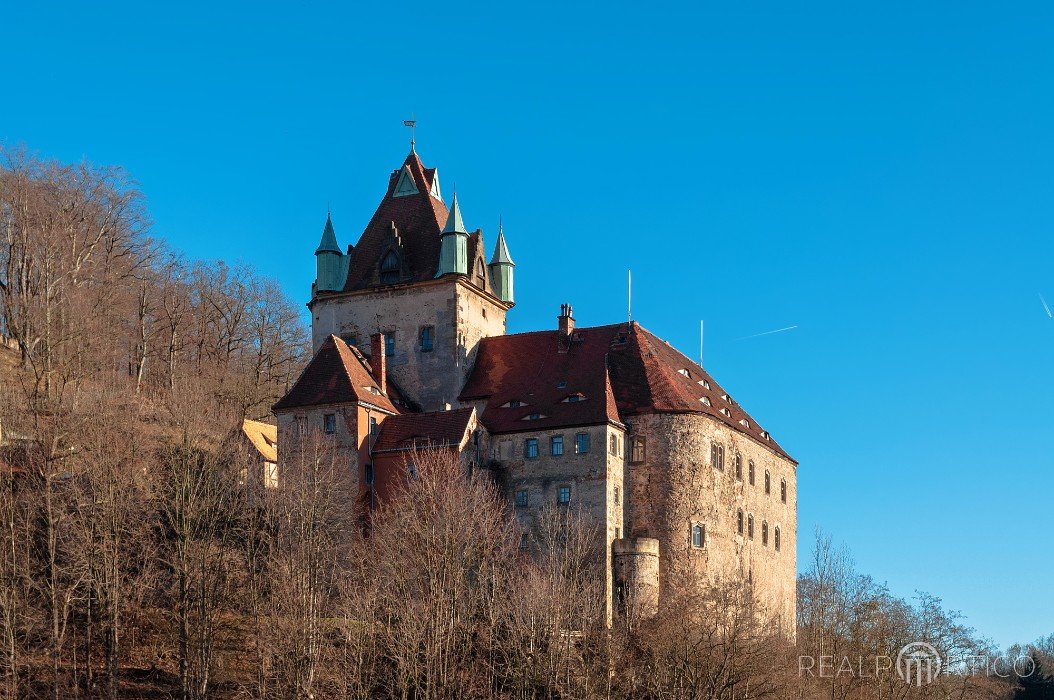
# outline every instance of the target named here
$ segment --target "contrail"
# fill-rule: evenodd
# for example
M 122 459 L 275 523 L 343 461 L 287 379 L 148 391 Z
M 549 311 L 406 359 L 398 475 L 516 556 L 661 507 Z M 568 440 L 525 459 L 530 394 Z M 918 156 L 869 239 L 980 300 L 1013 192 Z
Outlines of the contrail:
M 1047 314 L 1049 318 L 1054 318 L 1054 315 L 1051 310 L 1049 306 L 1041 293 L 1040 292 L 1039 297 Z
M 764 332 L 735 339 L 737 341 L 754 338 L 767 335 L 772 334 L 783 332 L 795 329 L 799 326 L 793 324 L 792 326 L 774 330 Z

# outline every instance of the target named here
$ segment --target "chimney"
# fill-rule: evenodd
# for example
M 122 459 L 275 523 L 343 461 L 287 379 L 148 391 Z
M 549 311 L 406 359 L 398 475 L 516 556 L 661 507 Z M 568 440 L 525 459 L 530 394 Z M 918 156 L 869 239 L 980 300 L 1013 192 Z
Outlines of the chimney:
M 371 350 L 370 365 L 373 376 L 380 389 L 383 394 L 387 394 L 386 376 L 385 337 L 383 333 L 377 333 L 371 336 Z
M 561 336 L 567 338 L 573 333 L 574 327 L 574 319 L 572 315 L 572 308 L 570 304 L 561 304 L 560 313 L 558 317 L 558 326 Z

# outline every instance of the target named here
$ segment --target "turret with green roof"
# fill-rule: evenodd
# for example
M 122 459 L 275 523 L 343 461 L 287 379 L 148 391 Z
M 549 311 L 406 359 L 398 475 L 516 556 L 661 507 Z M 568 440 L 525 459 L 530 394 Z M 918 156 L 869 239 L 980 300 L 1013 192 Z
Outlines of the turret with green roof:
M 504 237 L 502 226 L 499 222 L 499 233 L 492 259 L 488 266 L 490 271 L 491 283 L 495 293 L 502 301 L 510 304 L 514 302 L 513 281 L 515 264 L 511 258 L 506 241 Z

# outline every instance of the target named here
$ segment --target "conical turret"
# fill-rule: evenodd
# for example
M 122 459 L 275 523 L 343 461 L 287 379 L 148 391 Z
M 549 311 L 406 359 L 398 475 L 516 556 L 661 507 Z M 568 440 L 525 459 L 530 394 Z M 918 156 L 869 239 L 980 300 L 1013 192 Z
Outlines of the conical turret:
M 316 261 L 316 271 L 315 292 L 338 291 L 343 287 L 346 268 L 344 257 L 338 244 L 330 215 L 327 212 L 327 219 L 319 246 L 315 251 Z
M 488 266 L 490 271 L 491 283 L 495 293 L 503 302 L 514 303 L 514 294 L 513 287 L 515 262 L 511 259 L 501 223 L 499 223 L 499 232 L 492 259 Z
M 441 241 L 440 258 L 436 278 L 448 274 L 468 275 L 468 234 L 464 224 L 456 192 L 453 197 L 447 221 L 441 235 Z

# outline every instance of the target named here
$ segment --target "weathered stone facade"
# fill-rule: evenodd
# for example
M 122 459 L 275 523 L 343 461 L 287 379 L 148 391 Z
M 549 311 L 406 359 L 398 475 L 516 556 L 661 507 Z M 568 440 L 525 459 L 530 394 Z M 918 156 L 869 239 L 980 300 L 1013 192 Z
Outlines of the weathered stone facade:
M 397 285 L 353 292 L 317 296 L 311 303 L 313 343 L 316 351 L 330 334 L 337 335 L 369 356 L 371 335 L 381 333 L 392 339 L 387 361 L 389 377 L 426 411 L 439 410 L 454 405 L 473 363 L 476 349 L 481 338 L 505 333 L 507 306 L 461 277 L 446 277 L 429 282 Z M 432 328 L 431 349 L 427 348 L 422 335 Z
M 634 439 L 643 438 L 643 461 L 628 464 L 629 500 L 626 513 L 631 536 L 656 538 L 660 545 L 660 588 L 668 591 L 670 586 L 689 586 L 702 581 L 715 582 L 737 577 L 751 582 L 757 599 L 790 636 L 794 631 L 796 585 L 796 464 L 708 416 L 696 414 L 654 414 L 637 416 L 631 423 L 631 451 Z M 704 546 L 693 547 L 692 525 L 704 525 Z M 714 444 L 723 448 L 723 463 L 714 464 Z M 735 456 L 741 460 L 738 477 Z M 739 532 L 741 512 L 743 533 Z

